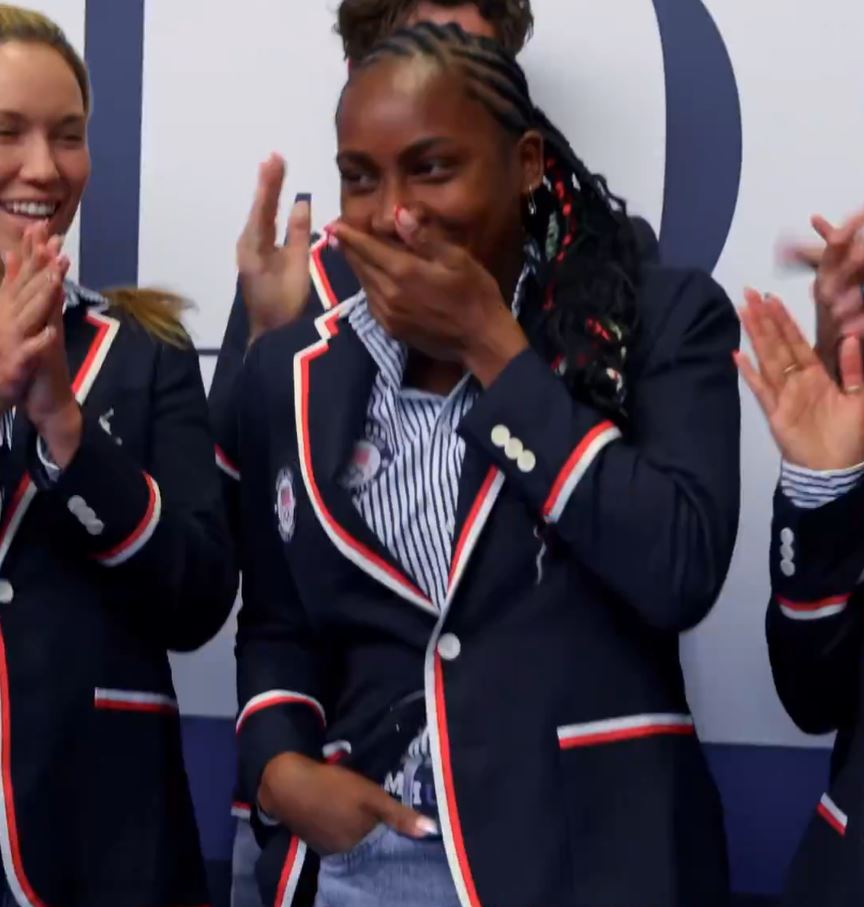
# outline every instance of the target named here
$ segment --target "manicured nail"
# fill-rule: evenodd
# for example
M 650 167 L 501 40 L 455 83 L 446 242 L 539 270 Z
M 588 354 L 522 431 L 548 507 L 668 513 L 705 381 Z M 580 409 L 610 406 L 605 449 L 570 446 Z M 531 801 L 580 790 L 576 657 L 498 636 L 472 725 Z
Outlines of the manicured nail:
M 297 193 L 295 197 L 295 203 L 305 202 L 311 204 L 312 198 L 312 193 Z
M 418 225 L 417 219 L 405 208 L 401 206 L 396 206 L 394 214 L 397 223 L 404 229 L 408 231 L 412 231 L 416 229 Z
M 431 836 L 438 836 L 440 833 L 440 829 L 437 822 L 427 817 L 421 817 L 416 821 L 415 826 L 418 836 L 426 837 Z

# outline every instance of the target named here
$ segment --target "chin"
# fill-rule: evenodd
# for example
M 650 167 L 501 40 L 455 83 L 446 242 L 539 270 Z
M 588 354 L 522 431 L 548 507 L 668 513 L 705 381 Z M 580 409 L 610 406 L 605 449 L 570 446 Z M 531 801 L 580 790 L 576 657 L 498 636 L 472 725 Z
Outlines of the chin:
M 6 252 L 18 249 L 24 237 L 26 230 L 31 226 L 37 224 L 39 220 L 14 217 L 0 212 L 0 252 Z M 73 220 L 65 215 L 57 215 L 48 222 L 48 236 L 65 236 Z

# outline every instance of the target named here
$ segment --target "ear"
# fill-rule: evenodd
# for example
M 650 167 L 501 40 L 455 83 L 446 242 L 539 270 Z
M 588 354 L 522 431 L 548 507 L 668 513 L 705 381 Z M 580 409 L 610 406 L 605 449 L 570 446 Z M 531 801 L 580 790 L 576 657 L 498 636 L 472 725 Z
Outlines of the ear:
M 542 135 L 537 130 L 529 130 L 519 139 L 517 151 L 522 178 L 522 192 L 526 196 L 540 187 L 544 173 L 544 141 Z

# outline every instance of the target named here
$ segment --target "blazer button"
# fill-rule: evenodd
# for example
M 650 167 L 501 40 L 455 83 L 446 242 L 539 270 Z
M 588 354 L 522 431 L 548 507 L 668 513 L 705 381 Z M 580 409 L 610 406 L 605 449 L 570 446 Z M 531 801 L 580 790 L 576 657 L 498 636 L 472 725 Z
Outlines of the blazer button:
M 521 440 L 515 437 L 511 437 L 505 446 L 505 454 L 510 460 L 517 461 L 519 457 L 524 451 L 524 446 Z
M 781 560 L 780 569 L 784 577 L 790 578 L 794 576 L 796 572 L 796 568 L 794 562 L 788 559 Z
M 12 584 L 6 580 L 0 580 L 0 604 L 4 605 L 9 604 L 14 600 L 14 590 Z
M 785 545 L 793 545 L 795 541 L 795 534 L 791 528 L 787 527 L 781 530 L 780 537 L 780 541 Z
M 524 450 L 519 456 L 517 462 L 518 469 L 523 473 L 528 474 L 532 472 L 535 468 L 537 463 L 536 456 L 531 450 Z
M 497 425 L 492 429 L 491 436 L 491 441 L 497 448 L 504 449 L 510 440 L 511 434 L 508 428 L 503 425 Z
M 461 655 L 461 643 L 459 639 L 455 634 L 447 633 L 440 637 L 437 646 L 437 651 L 441 658 L 447 661 L 454 661 Z

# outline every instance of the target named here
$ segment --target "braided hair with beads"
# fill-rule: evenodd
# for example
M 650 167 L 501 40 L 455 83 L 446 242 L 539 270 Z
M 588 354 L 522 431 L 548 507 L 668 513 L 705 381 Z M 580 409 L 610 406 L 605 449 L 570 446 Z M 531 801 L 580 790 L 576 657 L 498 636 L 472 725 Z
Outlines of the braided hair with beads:
M 537 278 L 522 308 L 521 319 L 535 348 L 548 357 L 575 397 L 586 401 L 624 427 L 627 420 L 626 356 L 637 328 L 636 293 L 640 269 L 639 247 L 623 201 L 610 192 L 604 177 L 593 174 L 577 156 L 564 136 L 532 102 L 525 74 L 515 59 L 493 40 L 466 34 L 458 25 L 423 23 L 397 32 L 376 45 L 355 67 L 355 73 L 391 56 L 434 58 L 443 68 L 454 68 L 463 75 L 469 95 L 484 105 L 506 131 L 517 139 L 532 129 L 544 139 L 544 177 L 541 185 L 523 207 L 523 227 L 532 247 L 537 251 Z

